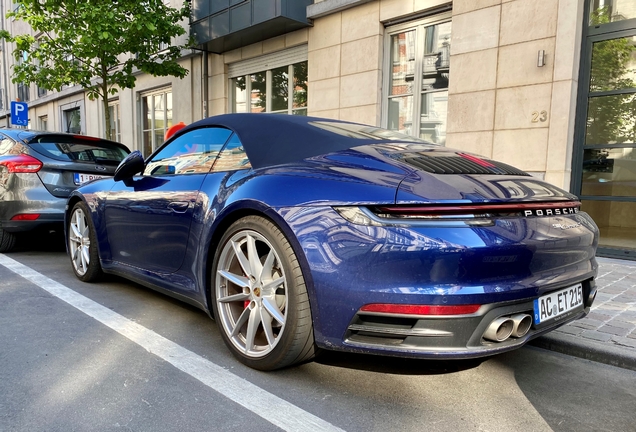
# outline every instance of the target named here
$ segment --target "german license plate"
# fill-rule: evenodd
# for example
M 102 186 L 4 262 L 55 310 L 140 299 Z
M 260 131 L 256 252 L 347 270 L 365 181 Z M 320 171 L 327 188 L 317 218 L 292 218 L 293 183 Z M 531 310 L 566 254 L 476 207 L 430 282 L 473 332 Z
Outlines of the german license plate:
M 582 284 L 579 284 L 557 291 L 545 295 L 540 297 L 534 301 L 534 325 L 543 323 L 551 320 L 555 320 L 559 317 L 582 306 L 583 302 Z
M 81 185 L 90 181 L 107 177 L 107 176 L 96 174 L 95 174 L 74 173 L 74 183 L 77 185 Z

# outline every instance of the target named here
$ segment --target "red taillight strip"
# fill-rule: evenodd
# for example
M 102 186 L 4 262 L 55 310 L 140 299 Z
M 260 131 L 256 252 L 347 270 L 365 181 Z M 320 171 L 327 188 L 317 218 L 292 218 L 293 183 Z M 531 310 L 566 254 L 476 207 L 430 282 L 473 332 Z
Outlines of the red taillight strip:
M 413 215 L 448 214 L 456 214 L 477 213 L 487 211 L 493 211 L 501 213 L 512 213 L 530 209 L 534 210 L 538 210 L 560 208 L 577 208 L 581 206 L 580 201 L 569 201 L 565 202 L 522 203 L 510 204 L 512 203 L 498 204 L 456 205 L 398 206 L 387 206 L 377 207 L 378 212 L 389 214 Z
M 23 154 L 19 154 L 21 155 L 10 156 L 0 160 L 0 165 L 6 166 L 9 173 L 34 173 L 39 171 L 43 166 L 42 162 L 35 158 L 31 156 Z
M 367 304 L 360 309 L 361 312 L 368 312 L 388 314 L 413 315 L 455 315 L 474 314 L 480 307 L 480 305 L 416 305 L 394 304 Z
M 16 221 L 31 221 L 36 220 L 39 218 L 40 214 L 17 214 L 12 217 L 11 220 Z

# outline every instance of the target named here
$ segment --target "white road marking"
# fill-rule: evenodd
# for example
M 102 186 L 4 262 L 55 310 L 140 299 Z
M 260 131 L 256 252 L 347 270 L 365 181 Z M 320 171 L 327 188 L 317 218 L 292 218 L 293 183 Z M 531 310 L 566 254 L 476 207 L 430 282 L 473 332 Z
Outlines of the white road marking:
M 184 372 L 195 378 L 220 394 L 237 403 L 278 427 L 286 431 L 343 431 L 341 429 L 235 375 L 215 364 L 148 329 L 122 316 L 86 297 L 22 264 L 0 253 L 0 264 L 74 307 L 112 329 Z

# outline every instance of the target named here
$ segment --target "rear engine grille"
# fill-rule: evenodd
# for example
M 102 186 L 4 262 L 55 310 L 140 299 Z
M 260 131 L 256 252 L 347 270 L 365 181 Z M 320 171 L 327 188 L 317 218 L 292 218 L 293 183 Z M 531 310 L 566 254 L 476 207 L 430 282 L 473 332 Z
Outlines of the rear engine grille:
M 468 155 L 459 154 L 456 156 L 433 156 L 422 155 L 403 157 L 403 162 L 423 171 L 435 174 L 455 174 L 508 175 L 529 176 L 529 174 L 523 171 L 503 163 L 479 158 Z

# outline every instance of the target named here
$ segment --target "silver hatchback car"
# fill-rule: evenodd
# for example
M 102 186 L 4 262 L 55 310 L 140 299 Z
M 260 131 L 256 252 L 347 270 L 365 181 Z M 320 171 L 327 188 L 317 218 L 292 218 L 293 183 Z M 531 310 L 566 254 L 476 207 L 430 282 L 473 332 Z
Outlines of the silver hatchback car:
M 0 128 L 0 252 L 8 252 L 16 245 L 16 235 L 21 232 L 42 228 L 62 231 L 67 198 L 72 191 L 82 184 L 99 178 L 112 176 L 120 161 L 130 153 L 129 149 L 123 144 L 98 138 L 80 135 Z

